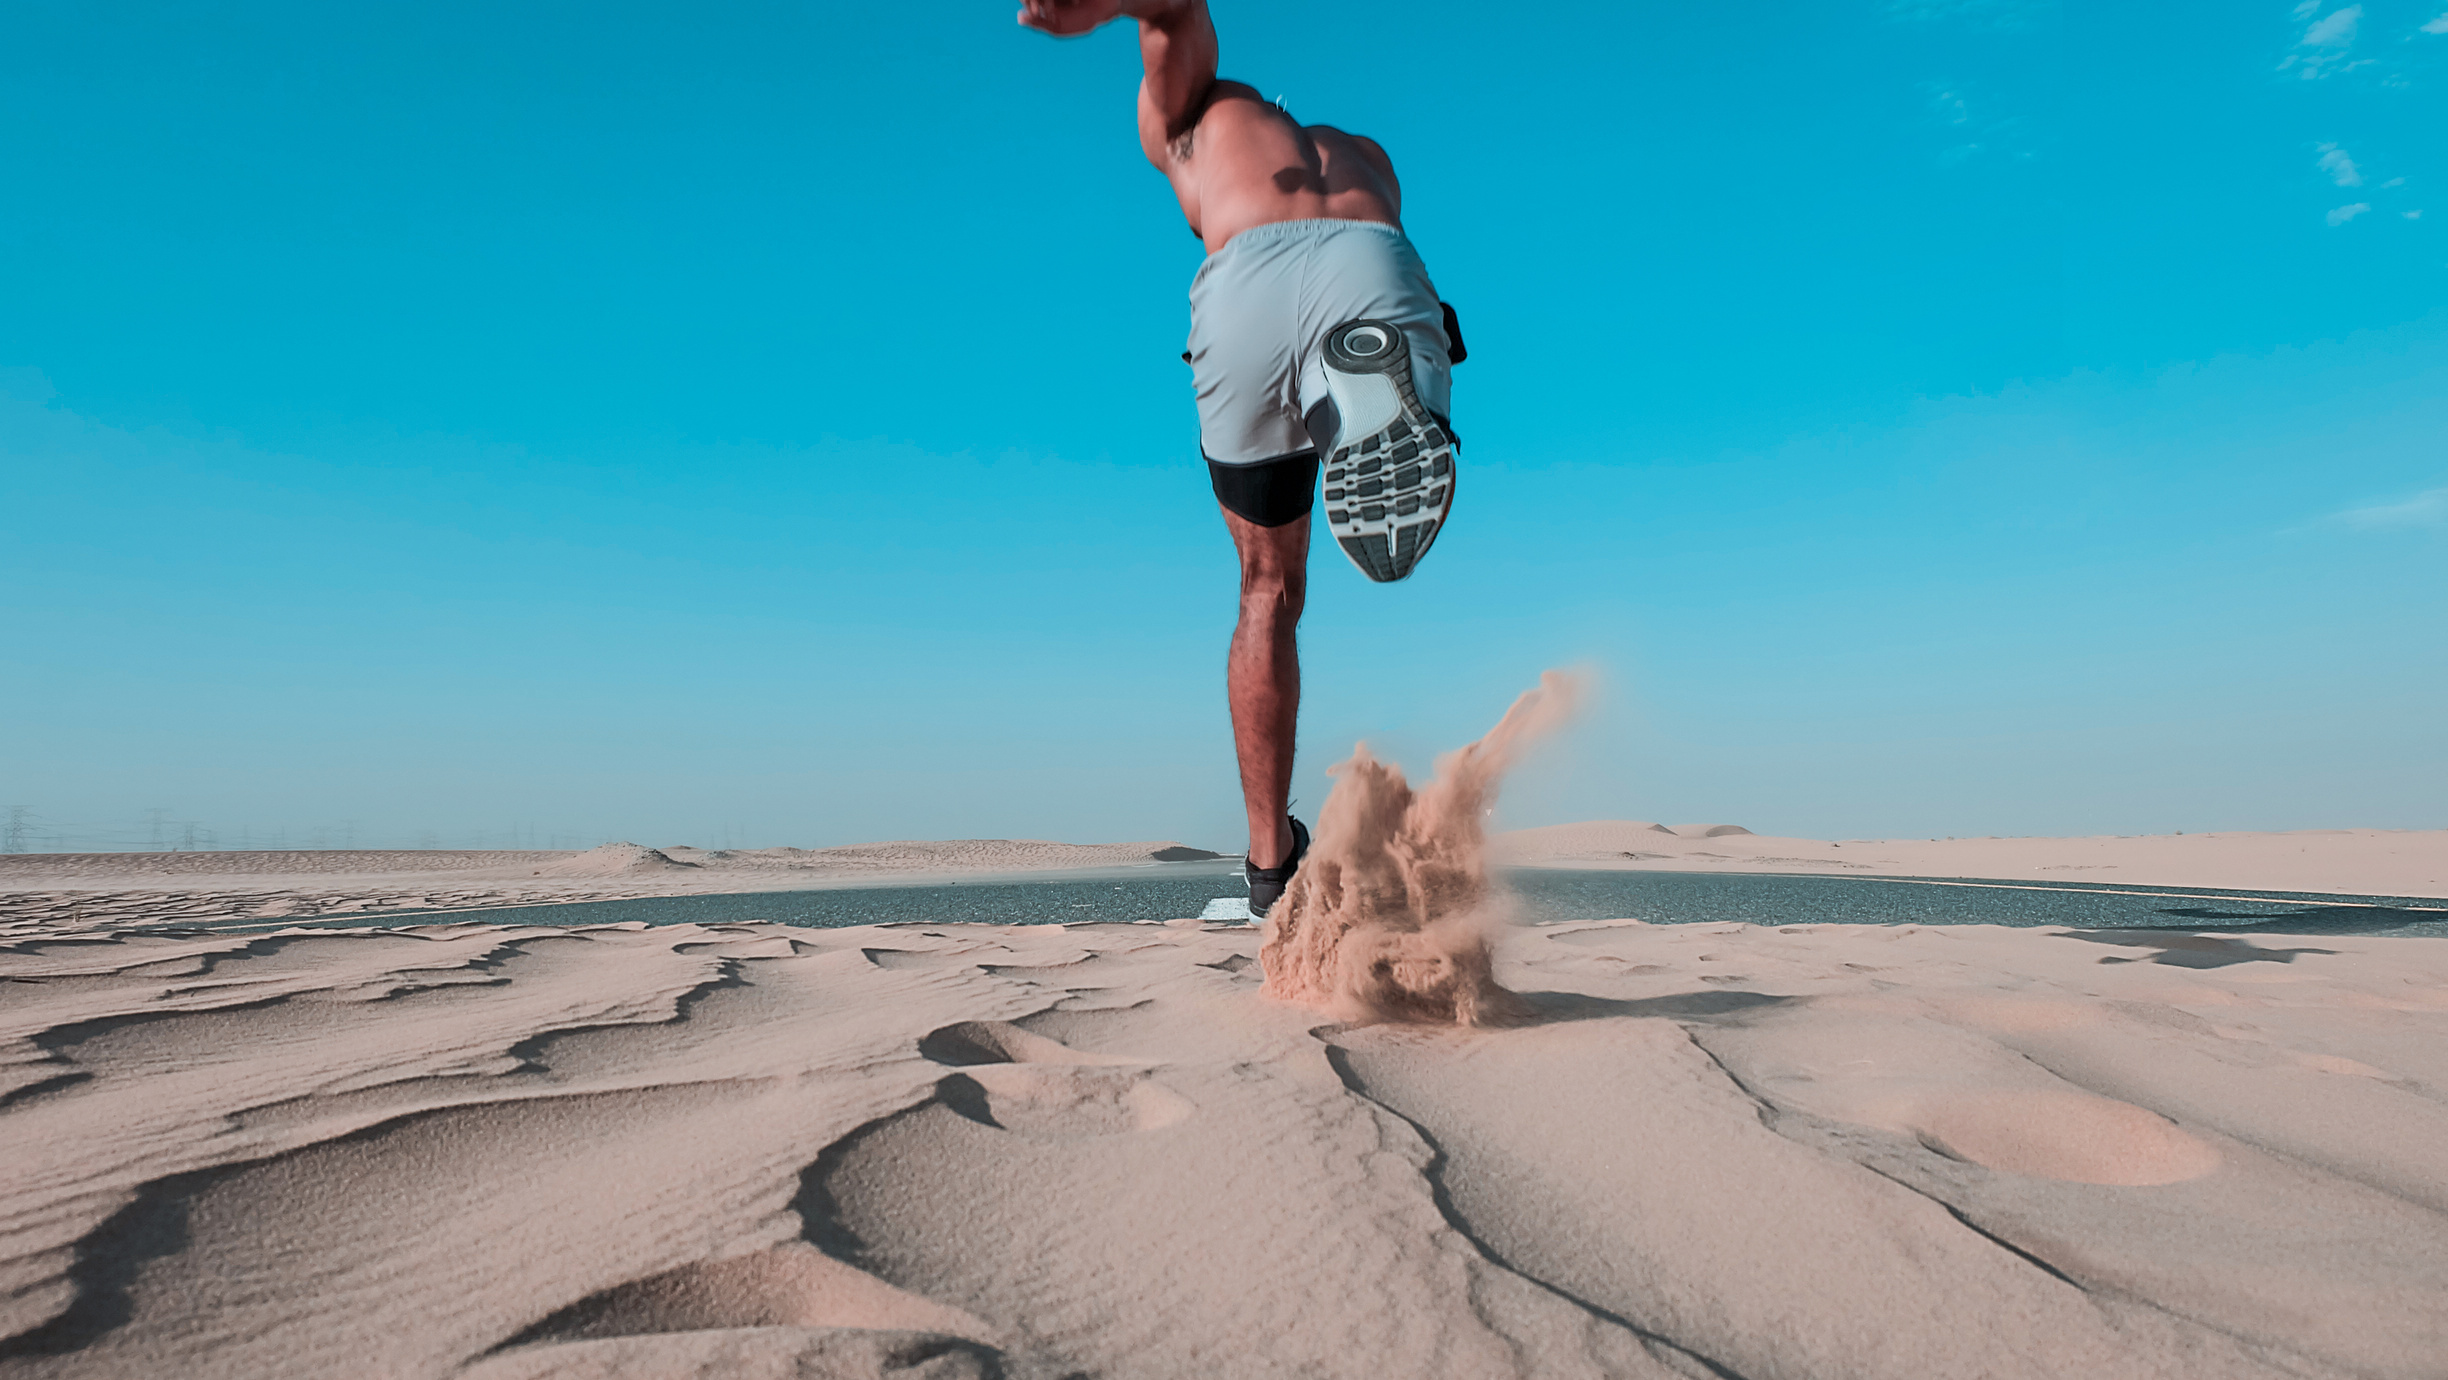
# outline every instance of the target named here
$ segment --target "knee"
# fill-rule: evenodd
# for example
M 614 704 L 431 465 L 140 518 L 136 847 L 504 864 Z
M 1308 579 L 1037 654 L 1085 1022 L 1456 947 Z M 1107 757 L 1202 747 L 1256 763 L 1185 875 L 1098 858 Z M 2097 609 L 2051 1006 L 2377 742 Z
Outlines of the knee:
M 1243 567 L 1241 579 L 1241 601 L 1244 611 L 1294 619 L 1299 618 L 1305 603 L 1306 581 L 1304 571 L 1273 565 L 1248 564 Z

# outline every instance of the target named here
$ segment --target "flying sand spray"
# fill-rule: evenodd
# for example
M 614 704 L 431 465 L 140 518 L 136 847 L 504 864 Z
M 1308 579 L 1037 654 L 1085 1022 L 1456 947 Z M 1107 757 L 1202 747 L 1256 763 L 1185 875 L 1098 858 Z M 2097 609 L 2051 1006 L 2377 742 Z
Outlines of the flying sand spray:
M 1323 807 L 1311 852 L 1265 924 L 1261 953 L 1267 995 L 1326 1007 L 1349 1019 L 1495 1024 L 1527 1015 L 1527 1006 L 1492 977 L 1492 940 L 1506 920 L 1506 897 L 1490 885 L 1483 821 L 1502 777 L 1529 744 L 1569 719 L 1581 695 L 1578 680 L 1551 670 L 1481 740 L 1439 759 L 1434 779 L 1414 793 L 1399 769 L 1375 759 L 1363 745 L 1331 772 L 1336 781 Z

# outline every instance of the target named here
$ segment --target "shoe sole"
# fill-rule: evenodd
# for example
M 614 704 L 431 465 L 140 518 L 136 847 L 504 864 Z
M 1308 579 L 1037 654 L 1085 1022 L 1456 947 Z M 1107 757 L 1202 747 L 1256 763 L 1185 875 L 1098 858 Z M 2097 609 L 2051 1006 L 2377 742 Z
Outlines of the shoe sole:
M 1456 485 L 1456 442 L 1420 403 L 1412 385 L 1407 338 L 1385 320 L 1358 319 L 1332 329 L 1324 342 L 1324 363 L 1328 386 L 1343 422 L 1323 470 L 1327 525 L 1344 552 L 1365 575 L 1379 583 L 1405 579 L 1427 552 L 1450 513 Z

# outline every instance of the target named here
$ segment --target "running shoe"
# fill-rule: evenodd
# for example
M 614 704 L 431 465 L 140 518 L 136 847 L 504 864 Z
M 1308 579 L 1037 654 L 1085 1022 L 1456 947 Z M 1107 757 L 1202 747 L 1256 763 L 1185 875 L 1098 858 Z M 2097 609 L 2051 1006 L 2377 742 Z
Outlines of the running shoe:
M 1253 923 L 1263 920 L 1271 908 L 1283 895 L 1308 850 L 1310 836 L 1304 825 L 1295 817 L 1287 816 L 1292 838 L 1291 851 L 1281 865 L 1273 868 L 1261 868 L 1250 865 L 1245 858 L 1244 872 L 1250 891 L 1248 907 Z
M 1455 491 L 1456 441 L 1424 407 L 1413 389 L 1408 342 L 1398 327 L 1382 320 L 1358 319 L 1334 328 L 1325 338 L 1323 365 L 1339 419 L 1337 436 L 1323 468 L 1327 524 L 1344 552 L 1369 579 L 1387 583 L 1408 577 L 1445 523 Z

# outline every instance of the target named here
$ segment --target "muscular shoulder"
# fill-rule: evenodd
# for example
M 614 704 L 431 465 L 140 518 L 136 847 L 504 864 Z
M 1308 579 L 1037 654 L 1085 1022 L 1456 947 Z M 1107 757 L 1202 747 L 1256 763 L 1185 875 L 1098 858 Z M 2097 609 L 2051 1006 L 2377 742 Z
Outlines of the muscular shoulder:
M 1207 100 L 1207 107 L 1212 110 L 1221 102 L 1229 100 L 1255 102 L 1262 105 L 1270 104 L 1260 94 L 1256 88 L 1246 83 L 1228 79 L 1217 79 L 1210 88 Z
M 1211 84 L 1185 127 L 1171 141 L 1170 151 L 1175 161 L 1187 161 L 1192 155 L 1202 126 L 1227 126 L 1272 112 L 1272 108 L 1253 87 L 1241 82 L 1220 79 Z
M 1305 131 L 1312 139 L 1348 147 L 1374 166 L 1380 174 L 1389 178 L 1393 177 L 1393 168 L 1390 157 L 1376 141 L 1368 137 L 1352 133 L 1330 125 L 1319 124 L 1305 127 Z

